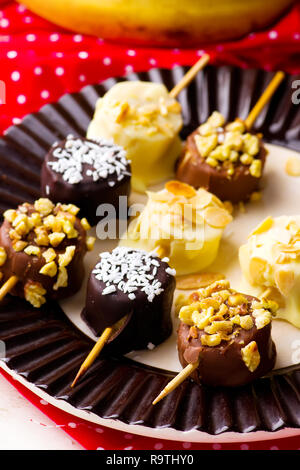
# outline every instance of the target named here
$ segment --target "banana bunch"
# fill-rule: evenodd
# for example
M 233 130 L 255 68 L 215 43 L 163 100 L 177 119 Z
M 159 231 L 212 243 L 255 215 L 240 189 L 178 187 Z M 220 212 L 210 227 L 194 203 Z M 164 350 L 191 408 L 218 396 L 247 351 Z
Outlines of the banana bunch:
M 204 42 L 229 40 L 240 37 L 254 30 L 264 28 L 278 18 L 295 0 L 273 0 L 269 2 L 262 0 L 187 0 L 181 3 L 176 0 L 53 0 L 21 0 L 21 2 L 34 12 L 47 19 L 59 25 L 74 31 L 93 35 L 111 40 L 120 40 L 136 44 L 186 47 L 199 45 Z

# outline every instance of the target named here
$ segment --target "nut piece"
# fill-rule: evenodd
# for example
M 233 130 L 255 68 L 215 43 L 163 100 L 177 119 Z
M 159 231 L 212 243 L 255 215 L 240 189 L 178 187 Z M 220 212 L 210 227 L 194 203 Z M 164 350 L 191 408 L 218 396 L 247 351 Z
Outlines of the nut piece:
M 91 237 L 87 237 L 86 242 L 86 246 L 88 251 L 92 251 L 93 250 L 96 239 L 95 237 L 89 236 Z
M 13 222 L 17 216 L 17 211 L 12 209 L 8 209 L 10 210 L 6 210 L 3 215 L 4 219 L 11 223 L 13 223 Z
M 37 200 L 36 200 L 34 204 L 34 207 L 36 211 L 40 213 L 44 216 L 46 216 L 51 213 L 54 207 L 54 205 L 49 199 L 45 198 L 41 198 Z
M 214 150 L 218 143 L 218 138 L 216 134 L 213 134 L 209 136 L 201 136 L 197 134 L 196 134 L 194 138 L 197 149 L 200 155 L 204 158 L 206 157 Z
M 183 183 L 179 181 L 170 181 L 166 183 L 165 188 L 167 191 L 177 196 L 183 196 L 189 199 L 197 195 L 197 193 L 195 189 L 191 186 L 185 183 Z
M 227 210 L 217 207 L 208 207 L 204 212 L 204 217 L 207 223 L 211 226 L 217 228 L 224 228 L 232 221 L 232 217 L 227 211 Z
M 274 223 L 274 219 L 273 218 L 269 216 L 259 225 L 251 232 L 248 238 L 249 238 L 253 235 L 257 235 L 267 231 L 272 227 Z
M 240 325 L 243 329 L 248 330 L 250 330 L 253 326 L 254 324 L 251 315 L 243 315 L 245 316 L 240 316 Z M 271 318 L 271 315 L 270 316 Z M 256 325 L 257 327 L 257 324 Z
M 16 241 L 12 243 L 12 248 L 13 246 L 14 251 L 19 252 L 24 250 L 24 249 L 28 244 L 28 243 L 24 241 L 19 240 L 17 241 Z
M 2 247 L 0 247 L 0 266 L 3 266 L 5 264 L 7 257 L 7 255 L 5 249 Z
M 24 249 L 24 251 L 27 255 L 31 255 L 38 256 L 40 255 L 40 248 L 38 246 L 30 245 L 28 246 Z
M 53 289 L 56 290 L 57 290 L 61 287 L 67 287 L 68 283 L 68 275 L 67 270 L 65 267 L 61 266 L 59 268 L 59 272 L 58 274 L 56 283 L 53 285 Z
M 258 178 L 260 178 L 262 174 L 262 164 L 261 160 L 255 159 L 250 166 L 249 171 L 252 176 Z
M 252 341 L 243 348 L 241 349 L 241 353 L 243 361 L 250 371 L 250 372 L 254 372 L 256 370 L 260 363 L 260 355 L 258 349 L 256 341 Z
M 81 220 L 81 224 L 83 228 L 87 231 L 91 229 L 91 227 L 89 223 L 86 218 L 82 218 Z
M 31 303 L 34 307 L 38 308 L 46 302 L 46 300 L 44 296 L 46 293 L 46 291 L 40 283 L 31 281 L 29 281 L 25 284 L 24 289 L 24 295 L 26 300 Z
M 56 253 L 54 249 L 52 248 L 50 248 L 48 249 L 42 253 L 42 255 L 46 261 L 48 263 L 49 263 L 54 260 L 55 260 L 56 256 Z
M 203 346 L 209 346 L 211 347 L 219 345 L 221 342 L 221 338 L 222 340 L 220 333 L 215 333 L 217 334 L 209 335 L 202 335 L 201 338 L 201 342 Z
M 39 227 L 35 227 L 34 231 L 36 235 L 36 237 L 34 241 L 38 244 L 36 245 L 44 246 L 48 246 L 49 244 L 49 240 L 48 233 L 45 227 L 43 226 L 37 226 Z
M 76 246 L 67 246 L 64 254 L 60 254 L 58 258 L 58 262 L 59 266 L 63 266 L 64 267 L 68 265 L 72 260 L 74 256 L 76 248 Z
M 65 233 L 59 232 L 55 232 L 51 234 L 49 234 L 49 239 L 50 243 L 53 247 L 57 247 L 62 241 L 65 237 Z
M 223 115 L 219 112 L 218 111 L 214 111 L 211 115 L 207 120 L 207 121 L 211 126 L 215 128 L 222 127 L 225 123 L 225 119 Z
M 56 275 L 57 271 L 57 266 L 55 262 L 54 261 L 50 261 L 52 262 L 47 263 L 40 269 L 39 273 L 52 277 L 53 277 Z
M 256 309 L 253 311 L 253 315 L 255 319 L 255 324 L 257 329 L 260 329 L 264 327 L 270 323 L 272 318 L 271 314 L 268 310 L 262 309 Z
M 201 288 L 206 287 L 218 280 L 224 279 L 225 277 L 224 275 L 217 273 L 198 273 L 184 276 L 180 276 L 176 281 L 176 288 L 182 290 L 197 289 Z

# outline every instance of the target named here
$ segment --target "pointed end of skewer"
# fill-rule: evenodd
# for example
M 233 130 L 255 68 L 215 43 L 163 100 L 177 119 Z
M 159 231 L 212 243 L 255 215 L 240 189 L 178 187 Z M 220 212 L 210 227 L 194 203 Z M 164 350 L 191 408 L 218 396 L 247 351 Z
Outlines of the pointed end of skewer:
M 83 374 L 85 370 L 81 368 L 80 369 L 77 374 L 71 385 L 71 388 L 73 388 L 76 384 L 80 378 Z
M 164 389 L 157 397 L 153 400 L 152 405 L 155 405 L 165 397 L 167 393 L 166 393 Z

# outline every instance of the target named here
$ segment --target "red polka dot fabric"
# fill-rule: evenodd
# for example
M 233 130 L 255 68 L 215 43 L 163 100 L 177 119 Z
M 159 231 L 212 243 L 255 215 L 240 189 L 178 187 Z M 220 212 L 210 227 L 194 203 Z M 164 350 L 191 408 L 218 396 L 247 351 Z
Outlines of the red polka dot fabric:
M 0 118 L 0 133 L 12 124 L 17 123 L 27 113 L 38 110 L 44 103 L 56 101 L 63 93 L 77 91 L 86 84 L 97 83 L 109 77 L 148 69 L 154 67 L 173 67 L 177 65 L 192 65 L 205 51 L 211 54 L 211 62 L 215 64 L 229 64 L 245 67 L 271 69 L 282 69 L 290 73 L 300 73 L 300 5 L 296 5 L 286 16 L 268 30 L 250 34 L 238 41 L 203 46 L 196 49 L 166 49 L 126 46 L 119 44 L 111 44 L 99 38 L 69 32 L 52 24 L 32 13 L 23 6 L 12 1 L 0 0 L 0 58 L 1 62 L 0 77 L 6 88 L 5 105 L 0 89 L 0 100 L 2 99 Z
M 49 23 L 13 1 L 0 0 L 0 133 L 30 112 L 36 111 L 44 104 L 55 101 L 64 93 L 77 91 L 85 85 L 100 82 L 109 77 L 147 70 L 153 67 L 173 67 L 177 65 L 192 65 L 205 51 L 211 55 L 211 62 L 218 65 L 229 64 L 244 67 L 272 70 L 281 69 L 290 73 L 300 73 L 300 5 L 296 5 L 277 23 L 267 30 L 251 34 L 238 41 L 221 44 L 203 45 L 196 49 L 164 49 L 127 46 L 120 44 L 110 44 L 102 39 L 70 32 Z M 117 431 L 81 420 L 62 411 L 42 400 L 2 372 L 5 377 L 28 399 L 52 419 L 55 423 L 87 449 L 109 450 L 128 449 L 168 450 L 221 449 L 296 449 L 300 450 L 300 436 L 288 439 L 270 440 L 261 442 L 225 444 L 205 444 L 157 440 Z

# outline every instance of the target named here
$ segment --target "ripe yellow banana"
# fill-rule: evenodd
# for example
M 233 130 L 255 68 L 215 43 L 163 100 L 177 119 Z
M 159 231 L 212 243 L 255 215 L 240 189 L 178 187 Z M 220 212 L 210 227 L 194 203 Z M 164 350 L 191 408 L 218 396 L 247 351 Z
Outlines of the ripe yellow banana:
M 185 0 L 181 3 L 177 0 L 36 0 L 21 0 L 28 8 L 45 18 L 59 25 L 77 32 L 85 33 L 112 40 L 121 40 L 128 42 L 157 45 L 170 46 L 180 45 L 181 47 L 196 46 L 208 41 L 218 41 L 237 38 L 252 31 L 267 26 L 280 16 L 295 0 L 273 0 L 269 2 L 262 0 Z

